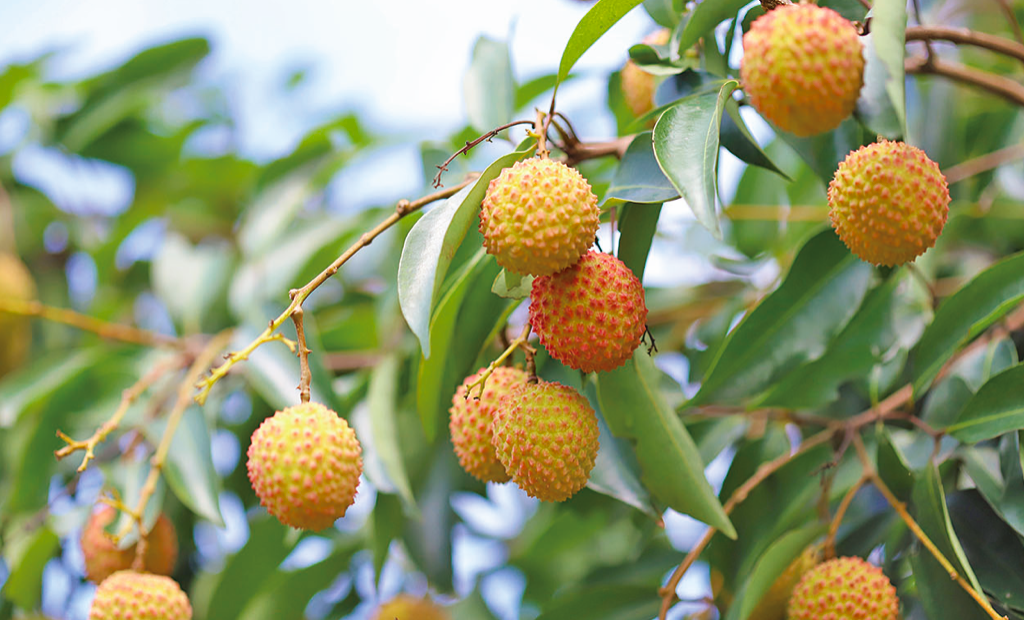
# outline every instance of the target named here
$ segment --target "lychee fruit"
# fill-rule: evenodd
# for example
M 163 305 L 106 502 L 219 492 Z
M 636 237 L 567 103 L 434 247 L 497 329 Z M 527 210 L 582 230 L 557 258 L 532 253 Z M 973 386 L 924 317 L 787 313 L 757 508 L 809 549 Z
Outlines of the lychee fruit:
M 829 186 L 828 197 L 832 225 L 841 239 L 851 251 L 864 261 L 878 265 L 898 265 L 913 260 L 934 245 L 947 220 L 950 198 L 947 181 L 937 165 L 921 150 L 902 142 L 883 141 L 852 151 L 839 166 Z
M 323 530 L 345 515 L 347 508 L 353 504 L 362 470 L 361 447 L 353 429 L 333 411 L 318 403 L 304 403 L 279 411 L 264 421 L 253 434 L 248 452 L 248 475 L 253 487 L 263 506 L 284 524 L 292 527 L 313 530 Z
M 498 264 L 509 271 L 525 275 L 547 275 L 570 267 L 593 244 L 599 223 L 599 210 L 596 197 L 589 184 L 576 169 L 546 158 L 529 158 L 503 170 L 489 185 L 481 207 L 479 230 L 483 234 L 486 251 L 494 255 Z
M 188 598 L 177 583 L 169 577 L 124 570 L 114 573 L 102 582 L 98 587 L 88 616 L 89 620 L 192 620 L 192 609 Z
M 545 501 L 564 501 L 585 486 L 595 462 L 599 447 L 599 432 L 596 414 L 585 397 L 572 388 L 558 383 L 540 380 L 535 383 L 528 382 L 512 386 L 496 411 L 493 426 L 493 441 L 498 458 L 517 485 L 530 496 Z
M 449 615 L 443 608 L 435 604 L 428 598 L 419 598 L 406 594 L 401 594 L 380 606 L 372 620 L 449 620 Z
M 623 262 L 608 254 L 590 251 L 574 266 L 551 276 L 538 277 L 532 283 L 529 322 L 550 355 L 570 367 L 584 372 L 612 370 L 624 364 L 639 345 L 646 328 L 647 311 L 643 286 L 639 280 Z
M 482 395 L 476 386 L 467 394 L 468 386 L 474 383 L 486 369 L 482 368 L 476 373 L 466 378 L 457 389 L 452 401 L 449 426 L 452 442 L 461 465 L 467 472 L 481 481 L 501 483 L 506 482 L 511 478 L 497 457 L 492 442 L 491 425 L 501 398 L 506 395 L 513 385 L 525 383 L 528 377 L 526 371 L 509 367 L 497 367 L 487 379 Z
M 625 103 L 635 117 L 640 117 L 654 109 L 655 105 L 654 99 L 657 85 L 657 78 L 639 67 L 634 61 L 629 59 L 620 72 L 621 89 Z M 667 28 L 650 34 L 643 39 L 641 43 L 652 46 L 668 44 L 671 33 Z
M 840 557 L 820 564 L 806 573 L 794 590 L 788 605 L 788 618 L 792 620 L 820 620 L 827 618 L 834 620 L 896 620 L 899 616 L 899 603 L 894 586 L 879 568 L 857 557 Z
M 21 365 L 28 353 L 31 345 L 31 323 L 28 317 L 0 311 L 0 378 Z M 0 300 L 7 299 L 24 302 L 34 299 L 36 294 L 35 282 L 24 263 L 14 255 L 0 252 Z
M 117 517 L 117 510 L 109 505 L 104 505 L 91 514 L 82 532 L 80 543 L 83 554 L 87 579 L 99 584 L 114 572 L 130 569 L 136 554 L 136 544 L 121 550 L 104 529 Z M 147 537 L 147 544 L 143 559 L 145 571 L 161 575 L 170 575 L 175 567 L 178 554 L 178 543 L 176 533 L 171 521 L 162 513 L 157 519 Z
M 767 119 L 782 129 L 798 136 L 809 136 L 834 129 L 853 112 L 863 84 L 864 61 L 861 41 L 853 24 L 831 9 L 810 4 L 791 4 L 777 7 L 755 20 L 743 38 L 743 55 L 740 74 L 743 87 L 753 106 Z
M 775 580 L 748 617 L 752 620 L 785 620 L 789 601 L 794 589 L 804 575 L 821 561 L 822 551 L 821 545 L 811 545 L 804 550 Z

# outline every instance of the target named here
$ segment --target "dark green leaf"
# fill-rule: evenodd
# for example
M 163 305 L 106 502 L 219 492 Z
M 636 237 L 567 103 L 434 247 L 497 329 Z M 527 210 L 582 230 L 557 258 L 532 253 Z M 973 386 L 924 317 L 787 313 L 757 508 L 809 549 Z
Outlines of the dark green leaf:
M 612 26 L 636 6 L 640 4 L 642 0 L 599 0 L 578 23 L 565 47 L 559 64 L 558 77 L 558 82 L 564 81 L 575 64 L 584 53 Z
M 946 428 L 946 432 L 960 441 L 967 443 L 976 443 L 1015 430 L 1024 428 L 1024 365 L 1017 365 L 996 375 L 986 383 L 981 388 L 967 403 L 960 415 L 954 423 Z
M 388 476 L 410 514 L 415 515 L 417 509 L 403 459 L 396 418 L 396 399 L 398 392 L 399 359 L 394 355 L 387 355 L 375 366 L 371 374 L 367 397 L 367 403 L 369 407 L 373 440 L 374 446 Z
M 59 537 L 48 527 L 41 527 L 33 535 L 25 550 L 17 560 L 16 564 L 12 565 L 10 575 L 3 587 L 3 596 L 23 609 L 29 610 L 37 607 L 41 597 L 43 581 L 43 572 L 47 563 L 59 549 L 60 541 Z
M 864 53 L 866 62 L 864 78 L 865 83 L 858 101 L 857 115 L 865 125 L 874 132 L 890 138 L 894 138 L 906 135 L 906 120 L 904 83 L 905 31 L 907 20 L 906 3 L 899 0 L 880 0 L 872 4 L 871 30 L 866 43 Z
M 974 489 L 950 494 L 948 504 L 951 522 L 964 548 L 965 554 L 977 573 L 978 579 L 987 594 L 1006 606 L 1024 615 L 1024 599 L 1020 596 L 1024 591 L 1024 545 L 1019 537 L 986 504 Z
M 401 534 L 405 518 L 400 500 L 393 494 L 378 493 L 372 516 L 373 527 L 371 544 L 373 555 L 373 562 L 376 578 L 379 582 L 384 564 L 388 556 L 391 541 L 397 539 Z
M 467 115 L 470 124 L 482 133 L 510 122 L 513 111 L 514 87 L 511 60 L 507 44 L 482 36 L 476 40 L 470 65 L 464 77 L 463 86 Z
M 680 55 L 697 43 L 700 38 L 708 35 L 719 23 L 736 16 L 739 10 L 748 3 L 741 0 L 722 0 L 714 2 L 701 2 L 695 6 L 680 35 L 679 34 L 678 48 Z
M 729 607 L 728 613 L 724 616 L 725 620 L 761 620 L 750 615 L 775 581 L 792 562 L 796 560 L 807 547 L 824 534 L 827 528 L 822 524 L 813 524 L 789 531 L 773 542 L 758 559 L 753 568 L 748 580 L 744 582 L 739 591 L 736 599 Z
M 536 620 L 562 620 L 568 618 L 586 618 L 590 620 L 648 620 L 657 615 L 661 601 L 656 597 L 651 598 L 651 589 L 647 586 L 606 584 L 596 586 L 588 586 L 561 594 L 544 607 L 543 612 Z
M 757 142 L 741 116 L 738 102 L 730 99 L 725 106 L 726 115 L 721 118 L 721 144 L 734 155 L 746 163 L 766 169 L 783 177 L 788 181 L 792 181 L 768 156 Z
M 906 502 L 910 499 L 915 481 L 914 473 L 910 468 L 907 459 L 898 446 L 894 444 L 891 434 L 888 430 L 883 428 L 878 433 L 877 471 L 884 482 L 900 501 Z
M 279 564 L 289 555 L 294 542 L 287 542 L 288 528 L 269 515 L 264 514 L 249 522 L 249 537 L 244 547 L 228 559 L 222 571 L 215 577 L 216 583 L 205 614 L 196 614 L 211 620 L 219 618 L 242 618 L 242 612 L 269 579 L 277 573 Z
M 651 246 L 657 227 L 662 205 L 647 205 L 627 204 L 622 207 L 622 214 L 620 218 L 620 235 L 618 247 L 618 257 L 642 282 Z
M 630 144 L 615 173 L 610 185 L 604 195 L 604 206 L 606 207 L 628 202 L 652 204 L 666 202 L 678 198 L 679 194 L 663 173 L 654 154 L 651 132 L 644 132 L 637 135 Z
M 200 408 L 193 405 L 186 410 L 174 435 L 163 473 L 169 487 L 182 502 L 196 514 L 220 527 L 224 526 L 219 500 L 221 485 L 213 465 L 210 436 L 206 420 Z M 147 435 L 154 445 L 158 444 L 166 429 L 166 418 L 159 418 L 146 427 Z

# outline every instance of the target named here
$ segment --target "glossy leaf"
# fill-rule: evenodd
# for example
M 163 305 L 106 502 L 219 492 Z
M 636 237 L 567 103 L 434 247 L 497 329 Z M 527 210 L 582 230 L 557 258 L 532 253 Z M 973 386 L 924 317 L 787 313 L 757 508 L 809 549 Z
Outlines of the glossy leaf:
M 892 433 L 883 427 L 877 434 L 878 439 L 877 458 L 877 471 L 884 482 L 900 501 L 909 501 L 915 482 L 915 476 L 909 465 L 907 458 L 899 447 L 893 442 Z
M 1004 433 L 1024 428 L 1024 365 L 1019 364 L 992 377 L 967 403 L 957 420 L 947 428 L 946 432 L 960 441 L 967 443 L 974 443 L 995 437 Z
M 610 184 L 604 195 L 604 207 L 631 202 L 651 204 L 665 202 L 677 199 L 680 195 L 663 173 L 654 154 L 651 132 L 644 132 L 637 135 L 632 141 L 617 168 Z
M 654 236 L 656 231 L 662 205 L 647 205 L 627 204 L 622 207 L 622 213 L 619 226 L 620 234 L 617 257 L 642 281 Z
M 866 61 L 863 90 L 857 104 L 858 117 L 873 131 L 890 138 L 906 136 L 905 90 L 904 85 L 905 32 L 907 21 L 906 3 L 899 0 L 880 0 L 873 3 L 870 33 L 866 38 L 864 53 Z
M 396 418 L 396 400 L 399 368 L 399 359 L 393 355 L 388 355 L 375 366 L 371 374 L 367 397 L 370 415 L 374 446 L 390 480 L 395 486 L 406 508 L 412 514 L 416 514 L 416 505 L 403 458 L 403 452 L 399 440 L 398 424 Z
M 792 180 L 774 163 L 757 142 L 740 114 L 740 109 L 737 101 L 729 100 L 725 106 L 726 115 L 722 117 L 721 126 L 721 144 L 734 155 L 746 163 L 766 169 L 779 175 L 788 181 Z
M 559 65 L 558 76 L 558 83 L 564 81 L 575 64 L 584 53 L 610 28 L 635 7 L 640 4 L 643 0 L 599 0 L 584 16 L 577 25 L 570 37 L 563 52 Z
M 703 2 L 696 5 L 679 36 L 677 48 L 681 54 L 697 43 L 700 38 L 708 35 L 720 23 L 735 16 L 742 7 L 749 3 L 739 0 L 723 0 L 715 2 Z
M 219 499 L 221 485 L 213 464 L 210 435 L 206 420 L 200 408 L 192 405 L 184 413 L 173 438 L 163 473 L 169 487 L 182 502 L 195 513 L 220 527 L 224 526 Z M 153 444 L 158 445 L 166 430 L 166 418 L 159 418 L 147 427 L 147 435 Z
M 471 62 L 462 82 L 467 116 L 471 125 L 482 133 L 509 122 L 513 114 L 514 89 L 511 59 L 507 44 L 481 35 L 475 43 Z

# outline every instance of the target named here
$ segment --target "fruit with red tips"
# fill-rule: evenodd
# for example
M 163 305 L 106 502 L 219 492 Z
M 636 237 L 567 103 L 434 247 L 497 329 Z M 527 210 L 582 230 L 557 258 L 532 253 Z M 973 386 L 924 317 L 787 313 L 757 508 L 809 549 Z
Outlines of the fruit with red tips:
M 344 419 L 328 408 L 318 403 L 305 403 L 279 411 L 264 421 L 252 436 L 247 465 L 249 478 L 262 505 L 285 525 L 301 529 L 322 530 L 332 525 L 336 519 L 343 517 L 354 501 L 362 470 L 361 447 L 355 433 Z
M 743 38 L 744 53 L 740 74 L 743 87 L 753 106 L 766 118 L 782 129 L 798 136 L 808 136 L 832 130 L 853 113 L 862 86 L 865 63 L 860 39 L 854 25 L 831 9 L 810 4 L 791 4 L 777 7 L 755 20 Z
M 484 482 L 507 482 L 511 477 L 497 458 L 492 441 L 491 425 L 501 398 L 507 394 L 513 385 L 525 383 L 528 377 L 527 373 L 520 369 L 508 367 L 499 367 L 487 378 L 482 395 L 478 387 L 474 387 L 467 393 L 468 387 L 478 379 L 485 369 L 481 369 L 476 373 L 466 378 L 458 388 L 452 400 L 449 428 L 453 445 L 462 467 L 470 474 Z
M 852 151 L 839 166 L 829 186 L 828 197 L 831 222 L 837 233 L 850 250 L 864 261 L 879 265 L 898 265 L 913 260 L 934 245 L 947 220 L 950 198 L 947 181 L 937 165 L 922 150 L 902 142 L 883 141 Z
M 834 620 L 896 620 L 899 616 L 899 603 L 894 586 L 879 568 L 858 557 L 841 557 L 824 562 L 807 572 L 794 590 L 788 606 L 788 618 L 792 620 L 820 620 L 827 618 Z
M 192 609 L 188 598 L 176 581 L 168 577 L 126 570 L 116 572 L 103 581 L 98 587 L 88 616 L 89 620 L 192 620 Z
M 594 242 L 599 222 L 597 199 L 588 183 L 576 169 L 546 158 L 529 158 L 503 170 L 489 185 L 481 207 L 479 229 L 484 237 L 484 246 L 501 267 L 518 274 L 545 275 L 560 271 L 574 264 Z
M 635 117 L 640 117 L 654 109 L 654 100 L 657 84 L 657 78 L 639 67 L 631 58 L 623 67 L 620 74 L 621 89 L 625 103 Z M 671 31 L 666 28 L 650 34 L 643 39 L 642 43 L 651 46 L 664 45 L 669 42 Z
M 83 554 L 87 579 L 99 583 L 115 572 L 131 568 L 136 552 L 136 544 L 120 550 L 104 529 L 117 517 L 117 510 L 108 505 L 104 505 L 91 514 L 82 532 L 80 543 Z M 176 533 L 170 520 L 162 513 L 157 519 L 148 535 L 144 559 L 144 571 L 161 575 L 169 575 L 173 572 L 178 554 L 178 543 Z
M 517 485 L 529 495 L 545 501 L 565 501 L 585 485 L 594 466 L 599 446 L 599 431 L 595 412 L 585 397 L 572 388 L 557 383 L 540 380 L 535 383 L 528 382 L 512 386 L 498 408 L 493 423 L 493 441 L 498 458 Z
M 612 370 L 624 364 L 639 345 L 646 328 L 647 311 L 643 286 L 639 280 L 623 262 L 608 254 L 590 251 L 574 266 L 554 275 L 536 278 L 532 285 L 529 315 L 530 324 L 551 356 L 572 368 L 586 372 Z
M 449 615 L 443 608 L 435 604 L 428 598 L 419 598 L 403 593 L 380 606 L 372 620 L 449 620 Z

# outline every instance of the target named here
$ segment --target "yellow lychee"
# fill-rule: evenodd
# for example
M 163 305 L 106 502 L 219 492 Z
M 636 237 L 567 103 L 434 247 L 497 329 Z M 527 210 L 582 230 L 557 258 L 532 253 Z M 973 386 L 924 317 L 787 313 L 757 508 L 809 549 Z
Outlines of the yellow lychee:
M 597 199 L 589 184 L 576 169 L 546 158 L 532 158 L 515 163 L 490 182 L 481 208 L 479 229 L 484 237 L 484 246 L 501 267 L 518 274 L 547 275 L 571 266 L 594 242 L 599 222 Z
M 850 250 L 864 261 L 879 265 L 898 265 L 913 260 L 934 245 L 947 220 L 950 198 L 947 181 L 937 165 L 921 150 L 902 142 L 883 140 L 850 153 L 839 166 L 829 186 L 828 197 L 831 222 L 837 233 Z
M 449 426 L 452 442 L 461 465 L 468 473 L 482 481 L 502 483 L 510 480 L 510 476 L 496 456 L 492 440 L 491 424 L 500 401 L 513 385 L 526 382 L 528 375 L 523 370 L 509 367 L 499 367 L 488 377 L 482 395 L 475 386 L 467 399 L 467 387 L 475 382 L 484 372 L 484 368 L 466 378 L 457 389 L 452 401 Z
M 572 388 L 558 383 L 539 380 L 512 386 L 498 408 L 493 423 L 493 440 L 497 456 L 515 483 L 529 495 L 545 501 L 564 501 L 585 486 L 595 462 L 599 447 L 599 431 L 595 412 L 585 397 Z
M 793 591 L 788 608 L 788 619 L 793 620 L 820 620 L 827 618 L 834 620 L 896 620 L 899 616 L 899 603 L 894 586 L 879 568 L 857 557 L 841 557 L 824 562 L 807 572 Z
M 31 320 L 27 317 L 0 311 L 0 378 L 21 365 L 28 353 L 31 345 Z M 34 299 L 36 294 L 35 283 L 29 271 L 19 258 L 11 254 L 0 253 L 0 299 L 9 299 L 22 302 Z
M 646 328 L 647 311 L 643 286 L 639 280 L 623 262 L 608 254 L 590 251 L 572 267 L 553 275 L 536 278 L 532 284 L 529 319 L 533 329 L 551 356 L 572 368 L 586 372 L 611 370 L 625 364 L 639 345 Z
M 379 607 L 372 620 L 449 620 L 449 615 L 443 608 L 435 604 L 428 598 L 419 598 L 406 594 L 400 594 Z
M 91 514 L 82 532 L 80 543 L 83 554 L 87 579 L 98 584 L 115 572 L 130 569 L 136 555 L 136 544 L 120 550 L 104 529 L 117 517 L 117 510 L 108 505 L 104 505 Z M 146 551 L 143 558 L 145 571 L 161 575 L 170 575 L 173 571 L 178 557 L 178 545 L 177 536 L 171 521 L 162 513 L 157 519 L 148 535 Z
M 809 136 L 834 129 L 853 112 L 863 84 L 864 61 L 861 41 L 854 25 L 831 9 L 809 4 L 793 4 L 778 7 L 755 20 L 743 38 L 743 55 L 740 74 L 743 88 L 755 108 L 767 119 L 782 129 L 798 136 Z
M 640 117 L 654 109 L 655 105 L 654 98 L 657 85 L 657 78 L 639 67 L 631 58 L 625 64 L 620 72 L 621 89 L 625 103 L 635 117 Z M 671 33 L 669 29 L 665 28 L 650 34 L 643 39 L 642 43 L 650 46 L 664 45 L 669 42 Z
M 283 523 L 291 527 L 313 530 L 323 530 L 345 515 L 347 508 L 353 504 L 362 470 L 361 447 L 353 429 L 333 411 L 318 403 L 306 403 L 287 408 L 266 419 L 253 434 L 248 452 L 248 475 L 253 487 L 263 506 Z
M 88 616 L 89 620 L 192 620 L 192 609 L 187 596 L 173 579 L 163 576 L 126 570 L 116 572 L 103 581 L 98 587 Z
M 804 550 L 775 580 L 748 617 L 752 620 L 785 620 L 789 601 L 794 589 L 804 575 L 821 561 L 822 549 L 821 545 L 811 545 Z

